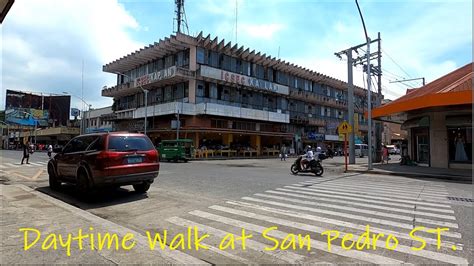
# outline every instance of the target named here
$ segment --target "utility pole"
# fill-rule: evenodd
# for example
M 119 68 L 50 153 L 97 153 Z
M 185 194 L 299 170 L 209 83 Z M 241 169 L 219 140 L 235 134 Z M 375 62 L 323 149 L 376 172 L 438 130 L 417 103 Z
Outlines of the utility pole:
M 354 124 L 355 126 L 354 119 L 354 96 L 353 77 L 352 54 L 352 50 L 350 47 L 346 52 L 346 53 L 348 60 L 348 115 L 349 125 L 354 129 L 355 129 Z M 349 164 L 355 164 L 355 133 L 353 129 L 349 136 Z
M 355 122 L 354 119 L 354 99 L 353 76 L 353 71 L 352 67 L 363 63 L 367 58 L 366 56 L 361 56 L 356 58 L 352 58 L 353 52 L 367 45 L 367 43 L 363 43 L 339 52 L 334 54 L 339 58 L 342 59 L 342 55 L 346 55 L 348 64 L 348 122 L 352 127 L 354 129 Z M 349 164 L 355 164 L 355 134 L 354 130 L 349 134 Z M 372 43 L 379 41 L 380 38 L 369 42 Z M 378 54 L 374 53 L 369 56 L 373 57 Z M 379 64 L 378 68 L 381 69 Z

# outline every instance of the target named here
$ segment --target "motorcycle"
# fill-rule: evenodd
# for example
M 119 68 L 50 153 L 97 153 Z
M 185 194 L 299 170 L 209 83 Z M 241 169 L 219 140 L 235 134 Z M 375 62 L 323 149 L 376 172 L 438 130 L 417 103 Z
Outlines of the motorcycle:
M 320 154 L 318 158 L 310 161 L 305 164 L 307 164 L 305 168 L 301 168 L 301 160 L 305 157 L 301 154 L 292 165 L 290 169 L 291 173 L 295 175 L 299 173 L 313 173 L 317 176 L 321 176 L 323 174 L 324 170 L 321 164 L 321 162 L 324 156 L 323 154 Z

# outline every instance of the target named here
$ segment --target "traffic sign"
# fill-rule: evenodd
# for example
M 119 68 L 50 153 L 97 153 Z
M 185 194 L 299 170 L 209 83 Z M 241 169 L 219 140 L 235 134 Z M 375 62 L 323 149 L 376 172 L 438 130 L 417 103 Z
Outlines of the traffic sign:
M 344 121 L 338 126 L 338 130 L 339 134 L 347 134 L 352 132 L 352 127 L 345 121 Z

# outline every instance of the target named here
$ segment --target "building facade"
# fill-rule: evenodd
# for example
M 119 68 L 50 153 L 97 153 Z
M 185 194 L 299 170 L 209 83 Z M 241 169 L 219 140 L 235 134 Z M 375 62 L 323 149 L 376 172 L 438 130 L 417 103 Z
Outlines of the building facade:
M 114 124 L 117 130 L 143 131 L 145 113 L 147 113 L 147 133 L 156 144 L 164 139 L 185 138 L 193 139 L 195 146 L 207 149 L 250 150 L 259 155 L 273 152 L 284 144 L 295 152 L 301 151 L 307 144 L 325 147 L 329 145 L 336 147 L 342 144 L 336 129 L 340 122 L 347 119 L 347 83 L 269 56 L 221 41 L 200 35 L 194 37 L 178 33 L 103 66 L 103 71 L 117 74 L 117 85 L 102 90 L 102 96 L 113 97 Z M 363 114 L 367 105 L 366 90 L 355 86 L 355 109 L 358 130 L 362 135 L 367 134 L 367 125 Z M 144 90 L 148 91 L 146 105 Z
M 114 131 L 113 122 L 114 114 L 111 106 L 95 109 L 93 109 L 84 112 L 85 126 L 85 133 L 107 132 Z
M 422 87 L 409 91 L 402 97 L 373 110 L 373 117 L 384 120 L 388 117 L 393 116 L 402 117 L 402 129 L 407 130 L 408 134 L 406 154 L 420 165 L 442 168 L 449 168 L 472 169 L 472 106 L 473 102 L 472 93 L 472 81 L 474 77 L 472 63 L 470 63 Z

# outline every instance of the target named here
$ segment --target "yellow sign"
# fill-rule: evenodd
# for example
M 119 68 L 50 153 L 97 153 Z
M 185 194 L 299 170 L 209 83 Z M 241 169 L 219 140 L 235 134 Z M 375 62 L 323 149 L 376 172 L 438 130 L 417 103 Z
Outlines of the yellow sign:
M 344 121 L 338 126 L 338 130 L 339 134 L 347 134 L 352 132 L 352 127 L 345 121 Z

